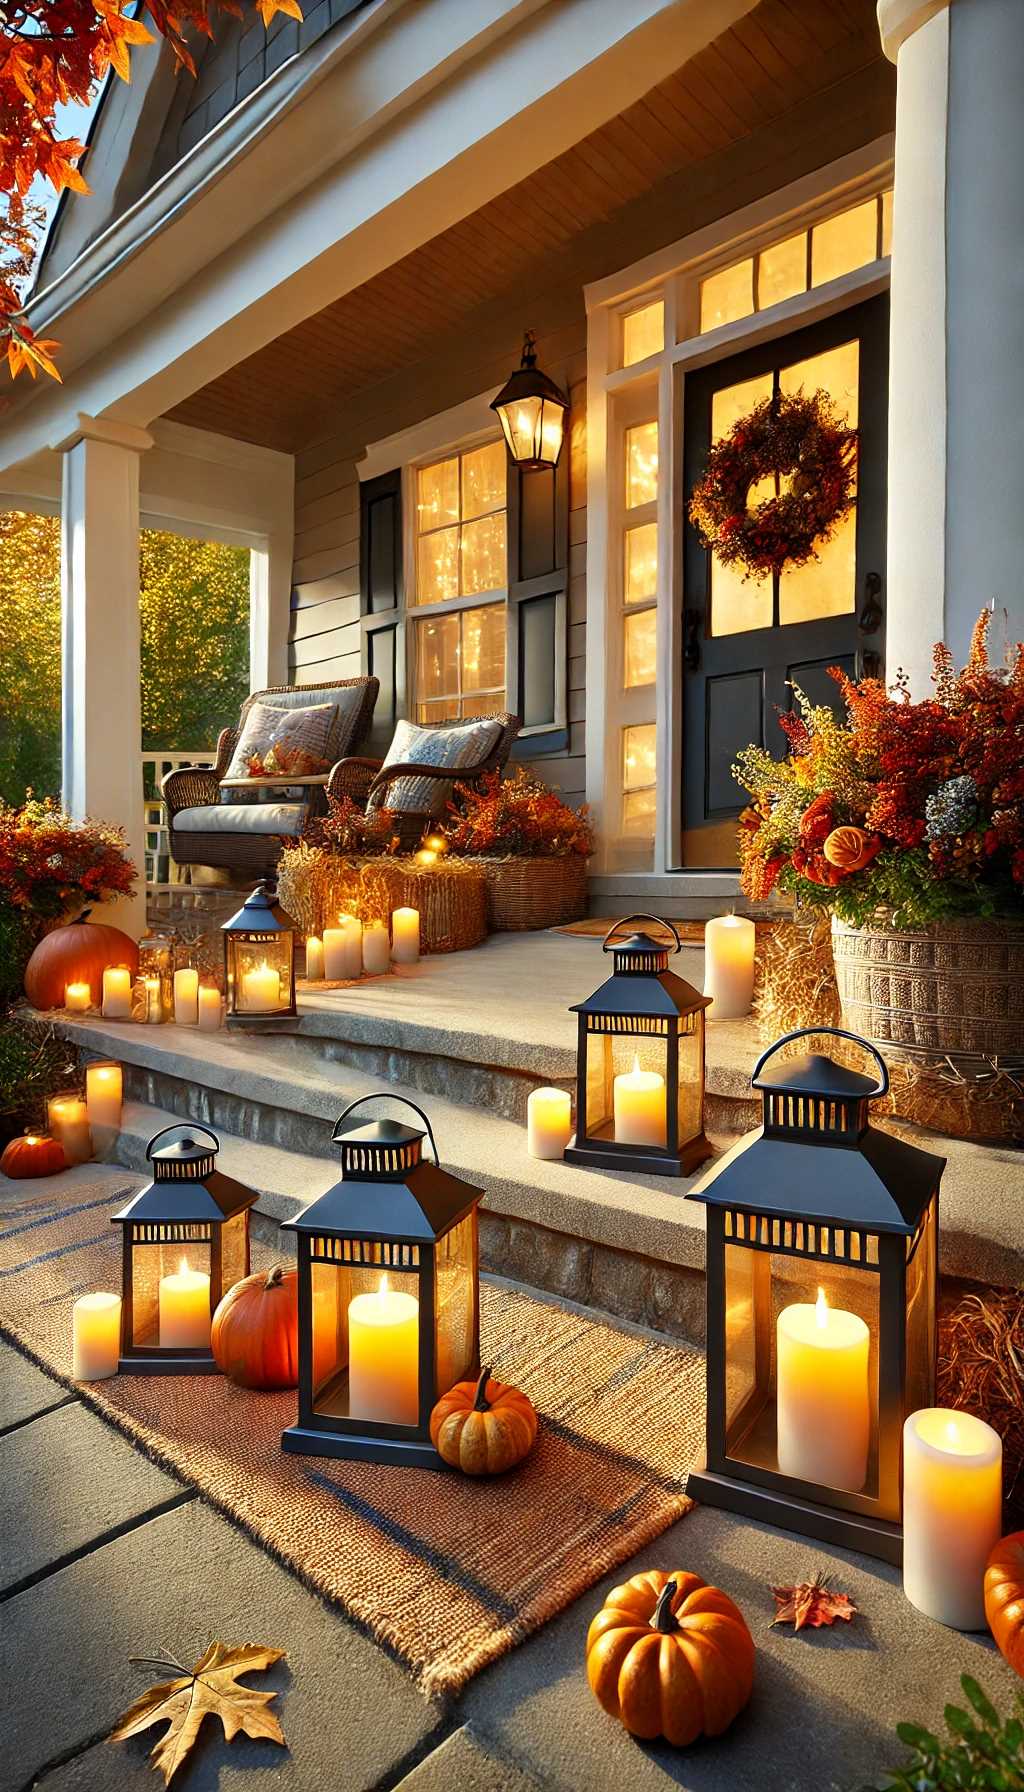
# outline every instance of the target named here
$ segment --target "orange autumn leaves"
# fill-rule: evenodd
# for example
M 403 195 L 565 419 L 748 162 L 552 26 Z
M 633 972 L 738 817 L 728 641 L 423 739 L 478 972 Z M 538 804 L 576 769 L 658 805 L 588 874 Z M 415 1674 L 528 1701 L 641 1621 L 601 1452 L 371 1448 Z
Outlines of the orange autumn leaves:
M 127 83 L 132 49 L 154 41 L 154 31 L 167 40 L 181 68 L 194 76 L 196 67 L 192 47 L 197 36 L 212 38 L 219 18 L 257 13 L 267 27 L 278 13 L 302 20 L 300 0 L 149 0 L 135 18 L 131 0 L 10 0 L 0 11 L 0 222 L 0 343 L 5 343 L 9 375 L 44 373 L 58 380 L 55 340 L 37 337 L 24 316 L 21 285 L 31 269 L 34 241 L 44 216 L 29 196 L 34 182 L 41 179 L 60 195 L 65 189 L 85 194 L 90 190 L 78 164 L 86 146 L 79 138 L 60 135 L 56 111 L 66 105 L 87 106 L 109 68 Z

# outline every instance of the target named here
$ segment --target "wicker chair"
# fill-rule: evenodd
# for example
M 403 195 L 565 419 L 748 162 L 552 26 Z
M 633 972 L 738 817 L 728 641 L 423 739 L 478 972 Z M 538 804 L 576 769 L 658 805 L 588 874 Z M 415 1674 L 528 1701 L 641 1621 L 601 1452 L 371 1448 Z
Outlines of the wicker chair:
M 231 806 L 232 827 L 186 826 L 186 812 L 222 807 L 222 785 L 235 752 L 250 706 L 259 701 L 289 696 L 289 707 L 302 707 L 295 699 L 300 692 L 310 705 L 330 700 L 331 694 L 358 688 L 362 695 L 347 743 L 358 748 L 368 736 L 379 686 L 374 676 L 303 686 L 281 686 L 255 692 L 243 704 L 237 725 L 221 730 L 214 766 L 178 768 L 165 775 L 161 788 L 167 812 L 171 858 L 179 865 L 202 865 L 242 872 L 267 872 L 275 870 L 283 838 L 315 838 L 327 806 L 327 790 L 336 771 L 350 761 L 342 759 L 330 773 L 314 779 L 281 776 L 278 787 L 301 788 L 305 793 L 300 802 Z M 269 825 L 271 806 L 282 824 L 277 830 Z M 271 791 L 275 780 L 260 780 Z
M 450 786 L 453 782 L 472 783 L 486 773 L 504 769 L 521 726 L 521 718 L 506 711 L 490 716 L 466 718 L 463 722 L 447 721 L 437 725 L 447 730 L 491 720 L 500 723 L 502 729 L 490 750 L 476 763 L 458 768 L 412 763 L 392 763 L 385 768 L 381 759 L 349 755 L 332 768 L 327 787 L 330 797 L 347 795 L 363 810 L 372 796 L 381 807 L 388 807 L 387 792 L 397 780 L 410 776 L 437 780 L 439 785 Z M 444 819 L 445 802 L 438 802 L 438 813 L 395 811 L 395 828 L 402 851 L 415 849 L 432 823 Z

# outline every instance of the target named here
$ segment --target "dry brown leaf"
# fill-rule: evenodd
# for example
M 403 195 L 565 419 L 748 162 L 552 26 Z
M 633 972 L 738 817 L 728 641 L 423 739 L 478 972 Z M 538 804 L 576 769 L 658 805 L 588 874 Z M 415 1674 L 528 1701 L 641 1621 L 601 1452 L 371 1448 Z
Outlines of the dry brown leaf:
M 777 1608 L 772 1624 L 792 1623 L 796 1631 L 806 1627 L 831 1626 L 838 1618 L 849 1622 L 858 1611 L 847 1594 L 829 1589 L 827 1577 L 820 1575 L 813 1581 L 799 1583 L 793 1586 L 772 1588 Z
M 211 1644 L 190 1674 L 182 1669 L 180 1677 L 153 1686 L 121 1717 L 108 1740 L 114 1742 L 127 1739 L 162 1721 L 169 1726 L 150 1753 L 155 1767 L 163 1774 L 165 1786 L 186 1759 L 208 1714 L 220 1719 L 228 1742 L 240 1731 L 255 1739 L 264 1738 L 284 1746 L 284 1737 L 278 1718 L 266 1708 L 278 1694 L 253 1690 L 238 1683 L 239 1675 L 268 1668 L 284 1657 L 284 1651 L 253 1644 L 228 1646 L 218 1641 Z

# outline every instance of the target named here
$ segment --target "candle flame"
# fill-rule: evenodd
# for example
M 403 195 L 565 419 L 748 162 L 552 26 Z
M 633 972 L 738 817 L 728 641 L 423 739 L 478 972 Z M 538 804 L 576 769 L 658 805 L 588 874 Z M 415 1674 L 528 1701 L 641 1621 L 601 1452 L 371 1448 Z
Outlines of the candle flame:
M 817 1296 L 815 1306 L 816 1322 L 819 1327 L 824 1328 L 827 1323 L 828 1307 L 823 1287 L 818 1287 Z
M 177 1273 L 184 1275 L 188 1273 L 188 1268 L 187 1257 L 183 1255 L 179 1264 L 179 1272 Z
M 952 1444 L 957 1444 L 959 1436 L 958 1429 L 955 1420 L 949 1419 L 946 1425 L 946 1436 L 948 1441 Z
M 26 1135 L 26 1140 L 25 1142 L 31 1146 L 37 1145 L 40 1141 L 37 1135 Z
M 636 1075 L 640 1075 L 640 1068 L 638 1052 L 635 1051 L 632 1074 Z
M 378 1291 L 379 1298 L 382 1300 L 386 1299 L 389 1291 L 388 1284 L 388 1278 L 386 1274 L 381 1275 Z

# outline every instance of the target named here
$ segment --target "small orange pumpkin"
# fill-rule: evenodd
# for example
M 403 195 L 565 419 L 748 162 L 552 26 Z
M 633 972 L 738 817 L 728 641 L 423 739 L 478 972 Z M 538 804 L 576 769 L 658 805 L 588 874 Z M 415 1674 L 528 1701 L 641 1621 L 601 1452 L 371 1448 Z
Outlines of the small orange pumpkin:
M 10 1140 L 0 1157 L 0 1172 L 12 1179 L 24 1179 L 58 1174 L 69 1166 L 62 1142 L 47 1136 L 27 1134 Z
M 1024 1678 L 1024 1531 L 1017 1531 L 1002 1538 L 994 1547 L 988 1558 L 984 1581 L 984 1597 L 985 1615 L 994 1639 L 1005 1660 L 1018 1675 Z
M 864 868 L 876 855 L 880 846 L 879 837 L 869 835 L 864 829 L 853 825 L 842 825 L 832 830 L 825 839 L 822 850 L 827 861 L 846 875 Z
M 138 969 L 138 947 L 130 937 L 115 927 L 89 921 L 91 909 L 85 909 L 75 922 L 55 929 L 38 942 L 29 960 L 24 975 L 25 994 L 36 1010 L 48 1010 L 64 1006 L 66 984 L 80 982 L 90 984 L 92 1006 L 101 1004 L 103 970 L 113 966 L 128 966 L 133 979 Z
M 538 1424 L 536 1412 L 528 1397 L 515 1387 L 490 1379 L 490 1370 L 485 1368 L 476 1382 L 459 1382 L 436 1403 L 430 1419 L 430 1437 L 442 1460 L 471 1476 L 497 1475 L 515 1466 L 528 1454 L 536 1439 Z
M 691 1573 L 655 1571 L 641 1573 L 612 1590 L 590 1626 L 587 1641 L 587 1671 L 590 1685 L 602 1708 L 619 1719 L 630 1734 L 649 1741 L 660 1736 L 675 1746 L 687 1746 L 702 1734 L 712 1737 L 724 1732 L 749 1700 L 753 1683 L 755 1646 L 743 1616 L 728 1595 Z
M 294 1388 L 298 1380 L 297 1272 L 275 1267 L 268 1272 L 256 1273 L 234 1284 L 219 1302 L 212 1321 L 211 1349 L 218 1366 L 229 1379 L 238 1385 L 263 1390 Z

